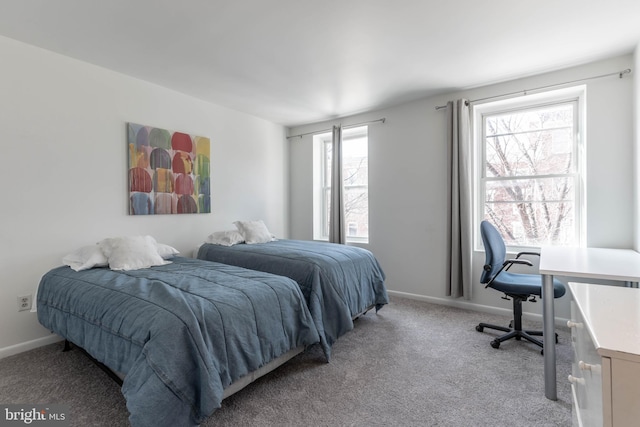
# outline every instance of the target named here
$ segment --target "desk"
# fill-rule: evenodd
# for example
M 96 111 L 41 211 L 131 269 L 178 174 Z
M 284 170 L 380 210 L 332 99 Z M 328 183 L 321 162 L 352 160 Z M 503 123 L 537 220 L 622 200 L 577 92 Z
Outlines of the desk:
M 640 253 L 633 250 L 623 249 L 585 248 L 561 247 L 543 247 L 541 253 L 539 270 L 542 277 L 543 324 L 545 395 L 549 400 L 557 400 L 556 363 L 554 298 L 553 297 L 553 275 L 590 279 L 597 279 L 634 282 L 640 282 Z M 546 298 L 546 294 L 552 297 Z
M 633 289 L 616 286 L 603 286 L 580 283 L 569 283 L 569 290 L 572 298 L 571 307 L 571 336 L 574 353 L 570 381 L 572 385 L 572 409 L 575 426 L 594 427 L 637 426 L 640 419 L 640 406 L 637 401 L 640 394 L 640 314 L 640 289 Z

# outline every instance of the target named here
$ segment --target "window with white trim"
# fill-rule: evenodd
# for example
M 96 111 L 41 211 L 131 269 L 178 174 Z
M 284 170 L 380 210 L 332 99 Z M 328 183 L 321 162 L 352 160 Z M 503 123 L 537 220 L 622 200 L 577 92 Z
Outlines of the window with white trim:
M 347 242 L 362 243 L 368 243 L 368 126 L 342 129 L 343 171 L 345 211 Z M 331 132 L 314 136 L 314 209 L 314 240 L 328 240 L 329 226 L 328 222 L 331 196 L 331 179 L 332 137 Z
M 501 233 L 508 247 L 539 247 L 544 245 L 579 246 L 583 243 L 585 234 L 584 181 L 584 109 L 585 87 L 581 86 L 512 99 L 481 104 L 473 107 L 476 166 L 475 216 L 476 248 L 480 248 L 479 223 L 484 219 L 489 220 Z

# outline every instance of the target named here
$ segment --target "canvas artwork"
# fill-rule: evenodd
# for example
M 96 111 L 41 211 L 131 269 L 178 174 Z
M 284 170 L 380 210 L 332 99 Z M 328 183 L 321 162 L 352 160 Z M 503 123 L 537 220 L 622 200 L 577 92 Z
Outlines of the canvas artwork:
M 129 214 L 134 215 L 206 213 L 211 213 L 210 186 L 210 142 L 209 138 L 132 123 L 127 123 L 129 156 L 128 174 L 129 178 Z

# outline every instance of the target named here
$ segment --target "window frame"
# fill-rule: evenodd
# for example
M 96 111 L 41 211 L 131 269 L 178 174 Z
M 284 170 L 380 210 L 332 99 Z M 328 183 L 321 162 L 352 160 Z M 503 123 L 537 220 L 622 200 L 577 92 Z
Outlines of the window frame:
M 586 101 L 586 85 L 580 85 L 512 98 L 472 105 L 472 153 L 474 159 L 473 184 L 473 210 L 474 250 L 483 251 L 482 240 L 480 234 L 480 223 L 484 218 L 484 211 L 486 199 L 486 182 L 491 181 L 500 181 L 496 179 L 487 178 L 485 165 L 487 152 L 485 126 L 485 117 L 505 113 L 532 110 L 549 106 L 573 103 L 575 107 L 573 116 L 574 124 L 573 153 L 574 171 L 566 174 L 553 174 L 539 175 L 543 177 L 562 176 L 573 176 L 575 185 L 575 200 L 574 205 L 575 213 L 574 246 L 584 247 L 586 240 Z M 507 250 L 515 252 L 525 250 L 538 249 L 541 247 L 525 244 L 513 245 L 507 244 Z M 529 176 L 516 175 L 517 179 L 524 179 Z
M 331 186 L 331 180 L 327 173 L 330 166 L 327 161 L 327 146 L 331 147 L 332 139 L 332 133 L 327 133 L 314 135 L 314 178 L 313 223 L 313 232 L 314 240 L 329 241 L 328 231 L 327 233 L 329 220 L 328 215 L 328 196 Z M 367 170 L 369 161 L 368 144 L 368 124 L 347 129 L 343 128 L 343 144 L 350 140 L 365 137 L 367 138 Z M 365 244 L 369 244 L 369 235 L 362 237 L 349 236 L 347 232 L 346 243 Z M 347 185 L 344 186 L 345 193 L 348 189 L 362 188 L 366 189 L 368 195 L 369 185 L 368 172 L 367 175 L 367 184 Z M 369 206 L 367 202 L 367 216 L 369 215 L 368 210 Z

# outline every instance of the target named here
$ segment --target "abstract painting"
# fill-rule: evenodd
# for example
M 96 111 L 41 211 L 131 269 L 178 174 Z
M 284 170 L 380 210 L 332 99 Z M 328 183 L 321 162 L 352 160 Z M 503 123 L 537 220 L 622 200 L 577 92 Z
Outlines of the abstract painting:
M 129 204 L 129 214 L 134 215 L 211 213 L 210 186 L 210 142 L 209 138 L 132 123 L 128 123 L 127 127 L 129 159 L 128 164 Z

